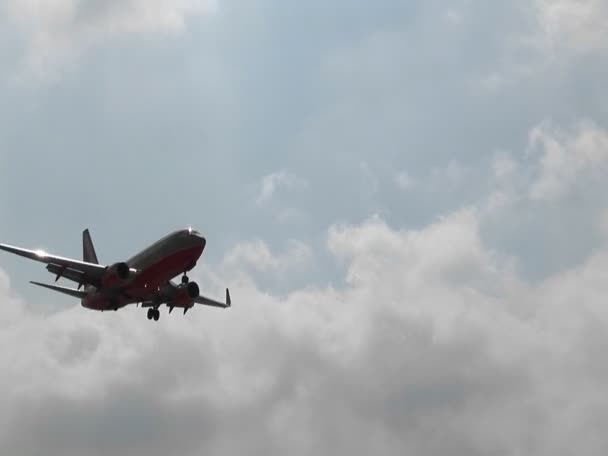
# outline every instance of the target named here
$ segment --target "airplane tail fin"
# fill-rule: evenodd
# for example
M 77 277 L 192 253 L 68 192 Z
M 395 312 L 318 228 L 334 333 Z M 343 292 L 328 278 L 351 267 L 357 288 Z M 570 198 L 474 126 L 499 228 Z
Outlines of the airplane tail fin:
M 99 264 L 98 260 L 92 240 L 88 229 L 83 230 L 83 261 L 89 263 Z

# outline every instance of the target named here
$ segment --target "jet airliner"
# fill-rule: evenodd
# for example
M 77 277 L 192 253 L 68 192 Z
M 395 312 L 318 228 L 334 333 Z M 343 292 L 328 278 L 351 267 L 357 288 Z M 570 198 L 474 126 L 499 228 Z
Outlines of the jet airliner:
M 206 240 L 198 231 L 188 228 L 171 233 L 124 262 L 118 262 L 108 266 L 100 265 L 88 228 L 82 233 L 83 249 L 83 259 L 79 260 L 55 256 L 39 250 L 29 250 L 0 243 L 0 249 L 20 256 L 47 264 L 46 269 L 56 276 L 55 283 L 62 277 L 78 284 L 77 289 L 32 281 L 29 283 L 80 299 L 84 308 L 101 311 L 117 310 L 131 304 L 138 304 L 147 309 L 147 319 L 157 321 L 160 316 L 159 307 L 164 304 L 168 307 L 170 314 L 174 308 L 182 308 L 184 314 L 196 304 L 225 308 L 231 307 L 231 298 L 227 287 L 225 303 L 199 295 L 199 286 L 194 282 L 189 280 L 187 273 L 194 268 L 206 245 Z M 174 283 L 172 279 L 182 274 L 181 283 Z

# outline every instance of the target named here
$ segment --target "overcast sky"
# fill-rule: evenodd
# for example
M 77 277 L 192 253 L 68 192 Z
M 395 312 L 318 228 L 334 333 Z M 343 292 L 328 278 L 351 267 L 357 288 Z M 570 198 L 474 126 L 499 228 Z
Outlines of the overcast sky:
M 26 455 L 354 455 L 605 455 L 608 451 L 608 365 L 605 360 L 608 343 L 608 4 L 603 0 L 413 1 L 155 0 L 3 0 L 0 7 L 0 241 L 79 258 L 81 229 L 90 227 L 101 262 L 122 261 L 171 230 L 191 225 L 206 234 L 206 254 L 193 274 L 204 294 L 221 299 L 225 285 L 232 287 L 233 309 L 197 308 L 186 316 L 162 313 L 159 323 L 149 322 L 140 308 L 97 314 L 62 296 L 29 287 L 27 280 L 52 280 L 41 266 L 3 253 L 0 261 L 0 453 Z

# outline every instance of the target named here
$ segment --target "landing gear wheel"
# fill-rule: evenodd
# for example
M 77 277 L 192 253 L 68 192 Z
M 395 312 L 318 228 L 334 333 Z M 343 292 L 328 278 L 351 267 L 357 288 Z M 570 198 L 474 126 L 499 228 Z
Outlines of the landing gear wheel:
M 153 317 L 154 321 L 158 321 L 160 317 L 160 313 L 158 309 L 155 309 L 154 312 Z
M 181 279 L 182 284 L 185 284 L 189 282 L 189 279 L 187 275 L 185 274 L 184 274 Z
M 147 312 L 147 316 L 148 320 L 152 320 L 152 319 L 154 315 L 154 309 L 150 308 L 149 308 Z

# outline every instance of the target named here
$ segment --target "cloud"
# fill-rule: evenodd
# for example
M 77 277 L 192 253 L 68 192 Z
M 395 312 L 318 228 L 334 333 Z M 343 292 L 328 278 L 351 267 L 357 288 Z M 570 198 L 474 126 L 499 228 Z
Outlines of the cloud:
M 547 50 L 553 52 L 567 51 L 574 52 L 586 52 L 599 50 L 607 47 L 605 36 L 608 25 L 608 5 L 603 0 L 536 0 L 536 4 L 541 35 L 542 43 Z
M 591 121 L 582 121 L 569 131 L 553 127 L 547 123 L 538 126 L 530 133 L 530 141 L 531 153 L 540 155 L 540 167 L 537 179 L 531 189 L 531 198 L 536 199 L 548 199 L 557 197 L 563 194 L 580 179 L 603 179 L 608 168 L 608 132 Z
M 62 90 L 10 95 L 2 147 L 15 151 L 4 184 L 6 197 L 23 194 L 18 176 L 39 170 L 40 199 L 14 199 L 5 229 L 26 238 L 41 234 L 36 219 L 63 199 L 82 209 L 77 217 L 108 225 L 163 206 L 163 217 L 149 221 L 152 234 L 193 207 L 210 239 L 206 264 L 192 272 L 204 293 L 221 299 L 224 286 L 231 286 L 234 306 L 229 310 L 203 308 L 150 323 L 140 308 L 100 314 L 72 305 L 50 315 L 41 315 L 37 299 L 23 300 L 0 272 L 0 367 L 0 452 L 10 454 L 296 454 L 536 454 L 606 454 L 606 372 L 601 361 L 608 346 L 605 273 L 608 265 L 605 204 L 603 152 L 604 117 L 587 112 L 599 92 L 579 77 L 572 86 L 560 82 L 564 74 L 603 74 L 596 65 L 554 66 L 538 84 L 522 84 L 545 59 L 536 9 L 529 18 L 513 15 L 525 2 L 461 2 L 446 14 L 444 2 L 429 1 L 384 8 L 361 3 L 350 10 L 264 3 L 264 8 L 243 10 L 238 2 L 227 6 L 211 34 L 194 33 L 168 53 L 183 62 L 136 51 L 127 72 L 111 58 L 92 66 L 87 80 L 67 81 Z M 152 25 L 118 28 L 107 17 L 131 17 L 117 3 L 105 3 L 106 11 L 84 20 L 61 12 L 66 27 L 41 19 L 41 30 L 53 39 L 46 59 L 44 43 L 35 47 L 36 14 L 19 25 L 31 60 L 51 69 L 106 41 L 181 30 L 153 16 Z M 523 76 L 514 92 L 470 93 L 465 81 L 501 66 Z M 282 196 L 303 197 L 314 230 L 298 222 L 298 232 L 279 228 L 269 211 L 292 221 L 295 212 L 282 206 Z M 163 181 L 163 185 L 110 186 L 100 195 L 96 184 L 111 174 L 116 182 L 129 182 L 143 159 L 149 164 L 148 181 Z M 121 249 L 141 240 L 141 229 L 127 223 L 108 245 L 105 256 L 120 258 Z M 577 119 L 577 106 L 597 123 L 565 124 L 541 123 L 530 136 L 529 155 L 521 154 L 529 127 L 549 114 Z M 60 245 L 76 247 L 64 219 L 42 231 Z M 50 174 L 39 150 L 45 150 L 65 176 L 87 176 L 75 195 L 73 180 Z M 395 171 L 407 169 L 416 191 L 394 192 Z M 199 11 L 175 2 L 158 8 L 176 8 L 186 22 Z M 223 259 L 213 260 L 213 247 L 240 239 Z M 550 263 L 538 277 L 520 265 L 536 261 Z M 316 269 L 323 280 L 300 282 L 292 277 Z M 268 170 L 277 170 L 249 192 L 238 183 L 256 181 Z M 243 150 L 262 151 L 254 164 L 236 153 Z M 572 53 L 561 50 L 546 54 L 567 64 Z M 202 42 L 217 51 L 211 60 L 200 58 Z M 288 180 L 310 178 L 306 193 Z M 249 204 L 261 197 L 255 211 L 232 210 Z M 389 215 L 369 218 L 386 202 Z M 268 276 L 274 278 L 280 292 L 266 286 Z M 326 248 L 313 243 L 320 229 Z M 141 13 L 143 3 L 123 2 Z M 252 233 L 265 233 L 265 239 L 248 240 Z M 218 84 L 201 82 L 207 74 Z M 295 236 L 303 241 L 281 242 Z
M 233 247 L 225 256 L 223 260 L 223 265 L 227 267 L 239 267 L 250 266 L 259 271 L 278 271 L 300 266 L 310 261 L 312 257 L 312 250 L 307 245 L 300 241 L 294 240 L 289 241 L 287 245 L 287 250 L 281 254 L 273 254 L 266 243 L 260 240 L 252 241 L 242 242 Z
M 292 173 L 288 172 L 284 170 L 280 170 L 269 174 L 263 177 L 261 180 L 259 192 L 256 198 L 256 204 L 260 205 L 270 201 L 280 189 L 287 191 L 306 188 L 308 186 L 308 182 Z
M 505 209 L 501 204 L 487 211 L 485 195 L 473 204 L 453 210 L 417 229 L 395 228 L 378 215 L 357 223 L 333 224 L 326 232 L 326 253 L 345 270 L 338 285 L 288 286 L 280 295 L 264 290 L 256 274 L 283 274 L 315 265 L 311 246 L 294 240 L 277 254 L 263 240 L 240 242 L 198 280 L 206 294 L 218 295 L 226 284 L 232 288 L 234 307 L 228 310 L 197 308 L 186 316 L 163 314 L 159 323 L 148 322 L 140 308 L 100 314 L 75 306 L 45 317 L 20 304 L 4 276 L 0 275 L 0 304 L 14 315 L 1 322 L 0 343 L 12 349 L 0 353 L 3 375 L 0 385 L 0 452 L 19 448 L 21 454 L 145 454 L 258 454 L 463 454 L 604 454 L 608 443 L 601 431 L 607 415 L 604 394 L 608 373 L 597 361 L 608 346 L 605 271 L 608 266 L 608 242 L 600 242 L 584 260 L 534 283 L 519 275 L 513 254 L 489 246 L 482 233 L 486 219 Z M 544 157 L 559 144 L 585 164 L 598 164 L 596 146 L 603 143 L 601 129 L 586 121 L 568 130 L 541 125 L 531 133 L 532 163 L 500 152 L 487 162 L 490 177 L 499 188 L 529 201 L 530 189 L 548 172 L 557 173 Z M 560 182 L 560 192 L 569 193 L 578 175 Z M 540 173 L 527 182 L 529 166 L 539 165 Z M 537 206 L 552 202 L 539 198 Z
M 608 26 L 608 7 L 603 0 L 535 0 L 531 2 L 512 2 L 521 13 L 518 26 L 508 30 L 500 49 L 498 65 L 490 73 L 475 81 L 484 89 L 495 90 L 502 89 L 511 84 L 537 78 L 544 82 L 552 83 L 569 74 L 568 69 L 573 65 L 581 65 L 581 57 L 590 56 L 595 60 L 593 65 L 602 65 L 607 47 L 605 37 Z
M 139 308 L 102 314 L 75 307 L 44 318 L 26 312 L 1 333 L 3 374 L 0 448 L 7 453 L 18 447 L 21 454 L 105 454 L 109 452 L 152 455 L 175 451 L 181 454 L 233 454 L 245 451 L 251 454 L 370 454 L 557 454 L 603 454 L 607 445 L 600 430 L 607 415 L 603 407 L 608 371 L 596 363 L 608 344 L 603 325 L 608 323 L 608 312 L 602 302 L 608 288 L 603 278 L 608 262 L 608 251 L 599 248 L 587 261 L 538 285 L 524 285 L 511 268 L 509 260 L 484 246 L 479 229 L 481 213 L 473 207 L 454 212 L 419 230 L 395 230 L 377 216 L 361 224 L 333 226 L 328 232 L 327 245 L 334 258 L 348 262 L 345 288 L 320 287 L 293 289 L 284 298 L 266 294 L 241 272 L 214 278 L 207 287 L 230 284 L 239 301 L 229 310 L 198 308 L 185 318 L 163 315 L 158 325 L 148 322 Z M 254 261 L 264 267 L 281 268 L 284 264 L 259 243 L 235 249 L 233 267 Z M 3 287 L 0 301 L 7 310 L 16 304 Z
M 87 48 L 106 41 L 134 34 L 176 33 L 184 30 L 188 16 L 214 11 L 216 7 L 215 0 L 130 0 L 126 1 L 86 0 L 9 0 L 4 7 L 7 15 L 6 22 L 20 32 L 25 44 L 26 66 L 40 76 L 53 76 L 65 62 L 77 56 Z

